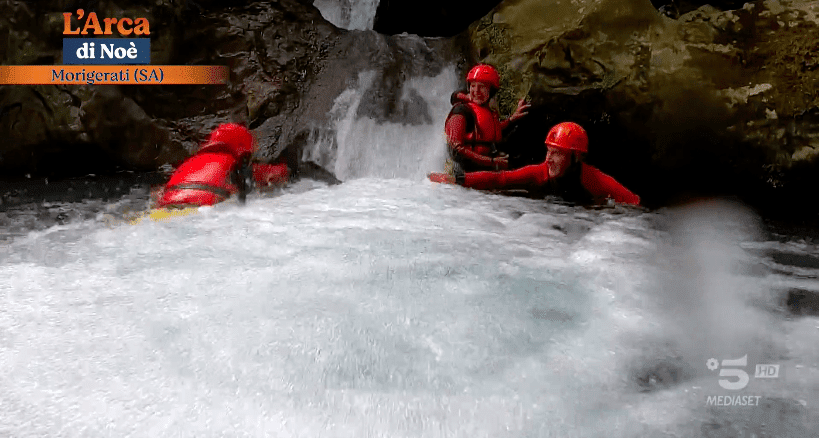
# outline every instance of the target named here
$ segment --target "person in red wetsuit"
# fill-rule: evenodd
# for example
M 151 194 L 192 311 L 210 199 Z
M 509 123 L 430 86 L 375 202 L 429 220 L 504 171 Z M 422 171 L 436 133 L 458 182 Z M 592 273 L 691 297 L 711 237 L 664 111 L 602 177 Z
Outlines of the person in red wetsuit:
M 250 163 L 252 155 L 256 148 L 255 140 L 251 132 L 242 125 L 227 123 L 216 128 L 196 154 L 184 161 L 174 173 L 161 192 L 156 207 L 185 207 L 211 205 L 224 201 L 233 194 L 238 194 L 240 202 L 244 202 L 244 197 L 252 188 L 253 182 L 260 187 L 286 183 L 289 178 L 289 170 L 286 164 L 268 164 Z
M 483 171 L 454 175 L 431 173 L 428 178 L 434 182 L 457 184 L 476 189 L 491 189 L 524 188 L 536 193 L 561 197 L 565 201 L 584 205 L 606 203 L 610 199 L 618 203 L 640 205 L 640 197 L 633 193 L 617 182 L 614 178 L 583 162 L 585 154 L 588 150 L 588 139 L 586 131 L 578 124 L 571 122 L 564 122 L 553 127 L 547 135 L 545 142 L 548 151 L 544 164 L 526 166 L 516 170 L 495 172 Z
M 500 76 L 494 67 L 484 64 L 479 64 L 471 69 L 466 78 L 469 89 L 468 94 L 456 91 L 451 98 L 452 108 L 446 120 L 445 125 L 449 156 L 446 167 L 448 173 L 453 175 L 459 172 L 466 172 L 478 170 L 504 170 L 508 168 L 508 157 L 497 150 L 497 145 L 502 139 L 502 132 L 510 123 L 524 116 L 529 105 L 521 98 L 515 111 L 508 119 L 501 121 L 497 112 L 490 108 L 489 103 L 500 87 Z

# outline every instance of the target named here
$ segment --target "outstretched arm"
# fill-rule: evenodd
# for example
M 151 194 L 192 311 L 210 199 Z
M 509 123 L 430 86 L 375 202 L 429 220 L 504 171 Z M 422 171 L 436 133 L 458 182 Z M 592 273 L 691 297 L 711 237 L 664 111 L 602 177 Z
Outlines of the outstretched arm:
M 497 189 L 536 186 L 544 184 L 548 178 L 548 171 L 545 165 L 530 165 L 511 171 L 491 172 L 483 171 L 466 173 L 464 179 L 463 186 L 477 189 Z
M 608 198 L 612 198 L 615 202 L 634 205 L 640 205 L 640 197 L 630 191 L 610 176 L 591 166 L 584 165 L 582 175 L 582 184 L 592 195 L 596 201 L 601 202 Z
M 253 169 L 253 177 L 258 187 L 263 188 L 268 186 L 285 184 L 289 179 L 289 170 L 286 164 L 282 163 L 278 164 L 265 164 L 255 163 L 252 165 Z
M 436 173 L 431 173 L 427 176 L 431 181 L 439 183 L 458 184 L 467 187 L 481 190 L 490 189 L 496 189 L 537 186 L 545 184 L 548 179 L 548 169 L 545 164 L 540 165 L 532 165 L 511 171 L 502 171 L 498 172 L 486 171 L 471 172 L 454 176 L 448 174 Z

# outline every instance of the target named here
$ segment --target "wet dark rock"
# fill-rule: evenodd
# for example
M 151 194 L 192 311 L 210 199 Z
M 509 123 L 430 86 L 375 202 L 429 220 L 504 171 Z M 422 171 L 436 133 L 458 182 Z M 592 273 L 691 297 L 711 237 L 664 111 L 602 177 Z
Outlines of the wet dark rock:
M 62 203 L 81 202 L 85 199 L 105 201 L 113 199 L 121 199 L 135 194 L 140 199 L 147 198 L 147 186 L 164 183 L 166 177 L 157 173 L 141 173 L 119 172 L 112 174 L 48 180 L 44 179 L 28 179 L 6 180 L 0 181 L 0 198 L 4 199 L 0 208 L 0 212 L 9 211 L 27 205 L 58 205 Z
M 299 171 L 300 177 L 309 178 L 318 181 L 324 182 L 331 186 L 342 183 L 334 175 L 321 167 L 309 162 L 300 163 Z
M 808 254 L 798 254 L 787 252 L 775 251 L 770 253 L 771 259 L 778 264 L 802 268 L 819 269 L 819 257 Z
M 630 375 L 630 381 L 635 385 L 635 389 L 640 392 L 651 392 L 669 388 L 691 379 L 696 376 L 696 373 L 690 365 L 680 358 L 668 356 L 663 358 L 651 359 L 644 359 L 635 364 Z
M 819 292 L 801 289 L 790 289 L 785 294 L 785 306 L 790 314 L 800 316 L 819 316 Z
M 81 122 L 86 129 L 90 141 L 105 148 L 107 155 L 121 164 L 142 170 L 154 170 L 157 163 L 172 162 L 184 159 L 185 155 L 180 143 L 172 141 L 169 130 L 161 121 L 151 117 L 131 99 L 122 95 L 119 89 L 114 87 L 97 87 L 91 93 L 88 99 L 81 106 Z
M 723 11 L 739 9 L 747 2 L 744 0 L 719 0 L 715 1 L 689 0 L 652 0 L 651 2 L 657 9 L 661 13 L 673 19 L 678 19 L 680 16 L 697 9 L 706 5 Z

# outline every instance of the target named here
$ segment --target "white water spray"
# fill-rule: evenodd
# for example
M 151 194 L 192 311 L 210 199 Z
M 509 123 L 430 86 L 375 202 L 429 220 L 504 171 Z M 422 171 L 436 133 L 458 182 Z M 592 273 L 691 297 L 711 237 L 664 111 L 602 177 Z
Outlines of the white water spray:
M 774 301 L 768 286 L 744 272 L 750 263 L 748 254 L 740 247 L 740 243 L 752 241 L 759 237 L 758 220 L 753 212 L 740 205 L 712 201 L 698 204 L 673 212 L 671 216 L 675 221 L 672 228 L 673 244 L 663 250 L 675 269 L 668 272 L 657 292 L 658 303 L 668 315 L 666 330 L 679 346 L 683 355 L 703 373 L 709 373 L 703 365 L 710 357 L 737 358 L 746 355 L 753 360 L 764 363 L 765 358 L 778 353 L 777 341 L 770 335 L 776 332 L 775 317 L 765 310 L 765 302 Z
M 339 28 L 350 30 L 372 30 L 379 1 L 380 0 L 315 0 L 314 4 L 320 11 L 323 17 Z
M 448 67 L 435 77 L 416 77 L 405 81 L 400 100 L 405 103 L 410 97 L 411 93 L 422 98 L 428 110 L 432 123 L 416 125 L 388 122 L 379 122 L 369 117 L 358 115 L 363 95 L 374 85 L 376 71 L 367 71 L 360 73 L 356 87 L 347 90 L 337 97 L 329 114 L 333 130 L 317 136 L 311 141 L 312 145 L 304 150 L 303 159 L 315 162 L 332 171 L 337 178 L 343 181 L 364 177 L 420 179 L 429 172 L 440 171 L 443 167 L 446 152 L 443 123 L 450 108 L 449 98 L 451 91 L 457 87 L 458 77 L 454 68 Z M 328 158 L 325 152 L 336 149 L 336 154 Z

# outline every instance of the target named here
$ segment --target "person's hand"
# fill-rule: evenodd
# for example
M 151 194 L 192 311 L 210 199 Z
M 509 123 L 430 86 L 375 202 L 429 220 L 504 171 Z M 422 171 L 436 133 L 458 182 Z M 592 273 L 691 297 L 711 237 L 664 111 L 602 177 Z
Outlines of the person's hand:
M 431 173 L 427 175 L 431 182 L 450 184 L 455 184 L 456 180 L 454 176 L 448 174 L 440 173 Z
M 495 169 L 498 170 L 507 170 L 508 168 L 508 155 L 504 154 L 500 156 L 492 159 L 492 163 Z
M 523 97 L 518 103 L 517 107 L 514 113 L 510 116 L 509 121 L 515 121 L 525 116 L 527 112 L 531 105 L 526 103 Z

